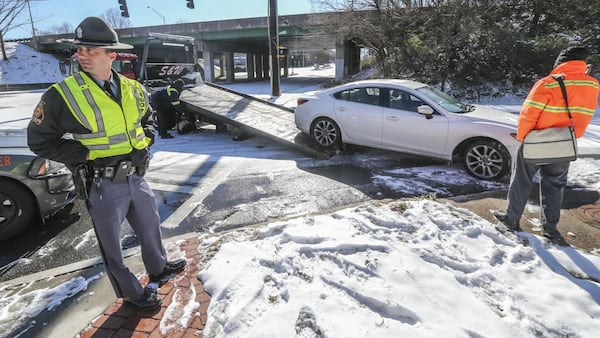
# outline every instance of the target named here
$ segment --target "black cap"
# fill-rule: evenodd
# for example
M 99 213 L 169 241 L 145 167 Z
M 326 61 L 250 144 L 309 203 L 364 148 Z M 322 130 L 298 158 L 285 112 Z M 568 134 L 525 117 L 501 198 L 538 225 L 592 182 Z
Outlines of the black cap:
M 74 34 L 74 45 L 83 46 L 94 48 L 121 49 L 134 49 L 131 45 L 119 42 L 117 33 L 105 20 L 99 17 L 92 16 L 84 19 L 77 27 Z
M 589 52 L 587 48 L 580 46 L 573 46 L 565 49 L 560 52 L 555 62 L 554 68 L 563 63 L 569 61 L 577 60 L 586 61 L 587 57 L 589 56 Z

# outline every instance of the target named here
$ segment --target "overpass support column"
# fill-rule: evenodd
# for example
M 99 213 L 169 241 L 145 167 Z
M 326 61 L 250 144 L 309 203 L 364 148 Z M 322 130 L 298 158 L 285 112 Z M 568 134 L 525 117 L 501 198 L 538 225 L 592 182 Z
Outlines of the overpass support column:
M 225 66 L 224 55 L 221 53 L 217 53 L 218 57 L 218 65 L 219 69 L 218 73 L 216 77 L 221 78 L 225 76 Z
M 235 79 L 235 74 L 234 57 L 234 53 L 230 52 L 226 52 L 224 53 L 225 59 L 225 68 L 226 80 L 229 82 L 233 82 Z
M 214 69 L 213 55 L 212 51 L 208 50 L 204 50 L 203 52 L 204 64 L 204 77 L 205 81 L 214 82 L 215 78 Z
M 361 48 L 355 42 L 347 41 L 347 57 L 348 71 L 348 75 L 353 75 L 360 72 L 360 54 Z
M 257 54 L 253 55 L 253 61 L 255 68 L 256 75 L 256 79 L 264 79 L 263 68 L 262 55 L 260 54 Z
M 345 75 L 346 75 L 347 71 L 345 68 L 345 50 L 343 42 L 342 43 L 338 42 L 336 43 L 335 66 L 335 81 L 339 81 L 343 80 Z
M 343 78 L 354 74 L 360 71 L 360 47 L 354 43 L 348 40 L 344 40 L 346 41 L 336 43 L 336 62 L 335 79 L 338 81 L 342 80 Z
M 263 78 L 268 79 L 270 78 L 270 56 L 267 54 L 263 55 L 262 56 L 262 62 L 263 74 Z
M 254 54 L 248 53 L 246 55 L 246 67 L 247 77 L 250 81 L 251 80 L 255 79 L 255 69 Z

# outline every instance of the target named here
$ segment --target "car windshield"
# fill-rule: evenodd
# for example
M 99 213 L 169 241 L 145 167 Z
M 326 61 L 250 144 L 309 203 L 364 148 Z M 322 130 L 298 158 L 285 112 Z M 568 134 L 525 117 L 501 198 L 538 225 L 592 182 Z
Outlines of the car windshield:
M 447 110 L 453 113 L 465 113 L 473 111 L 476 108 L 472 105 L 463 103 L 459 101 L 455 98 L 441 91 L 429 86 L 424 87 L 416 89 L 443 107 Z

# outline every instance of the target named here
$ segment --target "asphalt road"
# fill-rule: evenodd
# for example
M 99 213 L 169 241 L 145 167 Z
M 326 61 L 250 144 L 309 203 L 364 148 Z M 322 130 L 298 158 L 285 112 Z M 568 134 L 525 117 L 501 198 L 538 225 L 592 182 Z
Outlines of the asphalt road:
M 216 134 L 211 128 L 194 134 L 176 137 L 172 142 L 190 143 L 198 146 L 197 155 L 203 157 L 203 161 L 181 161 L 176 165 L 152 164 L 147 178 L 154 190 L 162 221 L 163 234 L 165 238 L 191 232 L 216 232 L 334 209 L 367 200 L 409 197 L 428 193 L 420 189 L 397 189 L 376 178 L 383 176 L 400 181 L 415 181 L 426 187 L 443 186 L 443 190 L 435 193 L 441 198 L 490 190 L 490 186 L 471 180 L 467 184 L 460 178 L 454 184 L 445 177 L 419 177 L 415 174 L 422 166 L 446 165 L 438 161 L 368 148 L 350 147 L 340 152 L 330 160 L 318 160 L 274 144 L 257 136 L 237 143 L 228 134 Z M 82 201 L 78 199 L 74 204 L 49 219 L 46 223 L 34 226 L 12 240 L 0 246 L 0 282 L 100 256 L 90 219 Z M 122 231 L 123 248 L 136 246 L 138 242 L 126 224 Z M 179 154 L 162 151 L 162 156 L 179 156 Z M 456 173 L 461 168 L 458 164 L 448 168 Z

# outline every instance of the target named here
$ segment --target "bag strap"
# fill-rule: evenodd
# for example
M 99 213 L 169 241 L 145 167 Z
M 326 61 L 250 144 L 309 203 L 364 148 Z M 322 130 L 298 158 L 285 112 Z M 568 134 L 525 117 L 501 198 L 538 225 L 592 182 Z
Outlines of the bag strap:
M 577 155 L 577 150 L 576 139 L 573 119 L 570 110 L 568 102 L 568 99 L 565 86 L 564 83 L 564 75 L 562 74 L 556 74 L 552 76 L 558 81 L 558 82 L 561 88 L 561 90 L 566 106 L 569 117 L 570 123 L 570 130 L 573 143 L 574 150 L 576 155 Z
M 567 94 L 563 79 L 564 79 L 564 75 L 562 74 L 556 74 L 551 76 L 559 83 L 561 90 L 566 106 L 567 111 L 569 116 L 571 127 L 572 128 L 574 128 L 573 119 L 570 111 Z

